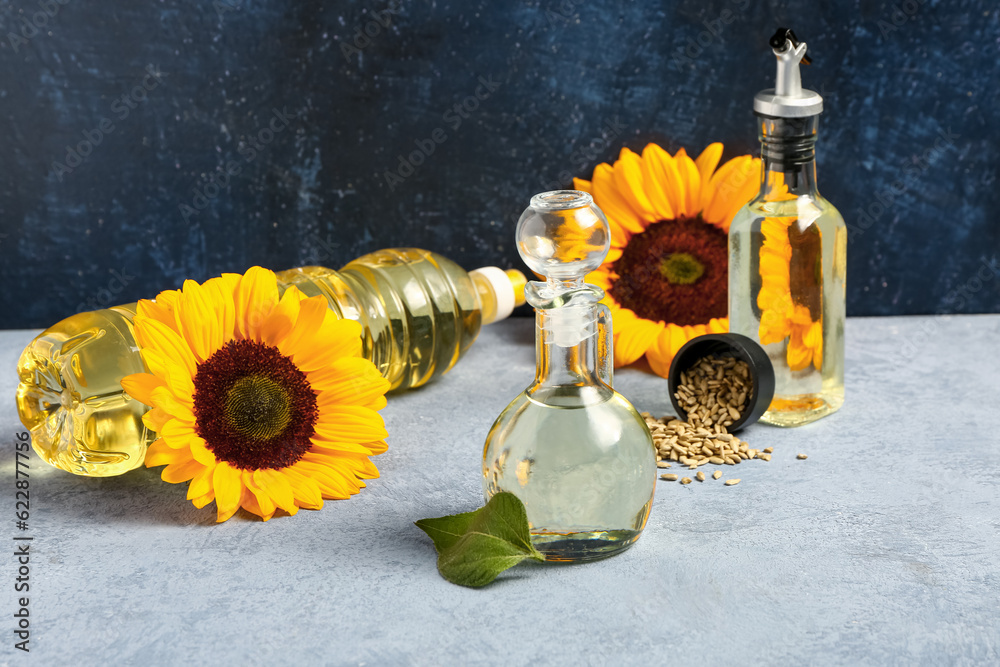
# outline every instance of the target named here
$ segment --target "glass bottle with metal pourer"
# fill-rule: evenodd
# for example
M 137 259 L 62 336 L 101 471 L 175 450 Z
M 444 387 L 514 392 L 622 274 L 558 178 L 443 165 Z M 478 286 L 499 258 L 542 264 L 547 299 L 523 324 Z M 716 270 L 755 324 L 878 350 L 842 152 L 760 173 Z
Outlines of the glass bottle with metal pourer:
M 814 421 L 841 408 L 844 398 L 844 328 L 845 314 L 846 228 L 840 213 L 817 190 L 815 154 L 819 113 L 824 109 L 822 96 L 802 88 L 798 64 L 809 64 L 805 43 L 799 43 L 791 30 L 780 29 L 770 42 L 778 63 L 776 88 L 759 92 L 754 101 L 762 150 L 761 188 L 757 196 L 737 213 L 729 230 L 729 307 L 730 331 L 750 337 L 762 345 L 772 361 L 776 383 L 773 402 L 760 421 L 779 426 L 796 426 Z
M 545 282 L 530 282 L 525 289 L 526 301 L 536 309 L 536 376 L 534 382 L 510 403 L 491 428 L 484 447 L 483 484 L 486 500 L 502 490 L 513 493 L 524 502 L 533 545 L 550 561 L 579 562 L 610 556 L 632 545 L 644 528 L 653 497 L 655 482 L 655 454 L 649 430 L 633 406 L 612 388 L 612 323 L 610 311 L 600 302 L 604 291 L 583 281 L 586 274 L 599 266 L 611 246 L 608 222 L 589 194 L 577 191 L 553 191 L 536 195 L 517 223 L 517 251 L 532 270 L 546 278 Z

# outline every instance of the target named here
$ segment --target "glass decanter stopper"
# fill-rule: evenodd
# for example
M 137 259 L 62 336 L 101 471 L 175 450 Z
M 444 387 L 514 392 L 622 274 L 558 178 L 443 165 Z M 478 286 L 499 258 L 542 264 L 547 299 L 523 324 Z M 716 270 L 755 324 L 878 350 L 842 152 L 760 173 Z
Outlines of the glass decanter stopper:
M 547 281 L 527 283 L 525 300 L 535 308 L 537 369 L 534 382 L 508 405 L 489 431 L 484 449 L 483 484 L 486 499 L 503 490 L 517 495 L 525 505 L 534 546 L 550 561 L 577 562 L 607 557 L 628 548 L 642 532 L 652 503 L 656 477 L 655 454 L 650 432 L 634 407 L 612 388 L 612 322 L 609 308 L 599 303 L 604 291 L 583 281 L 586 274 L 599 266 L 610 248 L 610 230 L 604 215 L 586 192 L 563 190 L 535 195 L 517 224 L 517 249 L 528 266 Z

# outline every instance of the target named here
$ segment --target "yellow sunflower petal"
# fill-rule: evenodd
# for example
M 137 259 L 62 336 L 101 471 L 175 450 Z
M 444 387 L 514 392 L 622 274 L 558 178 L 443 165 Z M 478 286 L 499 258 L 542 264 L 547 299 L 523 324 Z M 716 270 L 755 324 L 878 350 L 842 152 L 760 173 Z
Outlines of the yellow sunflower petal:
M 329 453 L 348 454 L 355 454 L 365 456 L 371 455 L 370 450 L 364 445 L 355 442 L 326 440 L 321 437 L 315 436 L 311 439 L 312 447 L 311 451 L 319 453 L 325 452 Z
M 314 391 L 318 392 L 317 400 L 321 407 L 330 404 L 344 404 L 365 406 L 377 410 L 385 406 L 385 393 L 390 389 L 390 382 L 382 376 L 372 362 L 360 357 L 347 357 L 335 361 L 327 368 L 307 373 L 307 378 Z
M 298 509 L 295 500 L 291 485 L 284 475 L 276 470 L 256 470 L 253 474 L 256 485 L 269 496 L 278 507 L 292 515 L 296 514 Z
M 377 412 L 371 409 L 359 406 L 347 405 L 327 405 L 321 412 L 315 424 L 316 437 L 333 442 L 367 442 L 383 439 L 387 436 L 381 415 Z
M 170 419 L 159 432 L 162 439 L 173 449 L 181 449 L 190 447 L 191 440 L 198 437 L 195 431 L 192 423 L 183 421 L 178 419 Z
M 172 419 L 172 417 L 162 409 L 155 407 L 143 414 L 142 420 L 145 426 L 154 431 L 159 432 L 165 424 L 168 421 Z
M 304 336 L 297 349 L 291 355 L 294 363 L 305 372 L 322 369 L 342 357 L 360 356 L 362 349 L 361 344 L 362 327 L 358 322 L 351 320 L 338 320 L 331 314 L 331 318 L 327 318 L 320 329 L 311 336 Z
M 758 188 L 759 169 L 755 168 L 753 158 L 749 156 L 740 156 L 727 162 L 713 175 L 709 186 L 713 192 L 711 200 L 703 211 L 703 219 L 713 224 L 724 225 L 726 220 L 730 221 L 735 213 L 751 198 Z
M 654 322 L 641 318 L 637 318 L 626 326 L 619 326 L 615 332 L 614 353 L 614 362 L 616 366 L 623 366 L 633 363 L 644 355 L 665 326 L 663 322 Z
M 206 466 L 193 477 L 187 491 L 187 499 L 192 500 L 192 499 L 204 496 L 213 491 L 213 478 L 215 466 L 214 464 Z
M 217 513 L 217 522 L 222 522 L 229 519 L 239 508 L 243 490 L 240 470 L 234 468 L 224 462 L 219 462 L 213 471 L 212 484 L 216 497 Z
M 182 463 L 172 463 L 166 466 L 161 473 L 161 479 L 169 483 L 182 483 L 188 481 L 194 477 L 204 466 L 196 461 L 192 459 Z
M 207 448 L 205 441 L 200 437 L 196 435 L 189 439 L 188 443 L 192 456 L 201 463 L 206 466 L 212 466 L 216 465 L 217 461 L 213 452 Z
M 364 446 L 369 449 L 370 453 L 374 455 L 382 454 L 388 450 L 388 444 L 383 440 L 379 440 L 381 441 L 377 441 L 366 443 L 364 443 Z
M 247 511 L 259 516 L 265 521 L 269 520 L 270 516 L 266 517 L 255 496 L 244 484 L 243 492 L 240 502 L 240 506 Z
M 703 187 L 703 191 L 700 195 L 698 206 L 700 211 L 710 199 L 710 193 L 705 191 L 712 175 L 717 167 L 723 152 L 723 143 L 715 142 L 706 147 L 695 161 Z
M 165 386 L 154 389 L 151 394 L 154 407 L 160 408 L 174 417 L 183 421 L 190 423 L 195 423 L 195 417 L 190 407 L 179 401 Z
M 136 309 L 136 314 L 141 316 L 159 321 L 172 328 L 176 327 L 172 306 L 162 297 L 163 293 L 155 301 L 142 299 L 137 302 Z
M 261 325 L 260 334 L 262 342 L 277 347 L 292 331 L 299 316 L 300 308 L 300 303 L 305 297 L 296 287 L 290 287 L 282 296 L 277 304 Z
M 248 508 L 251 512 L 258 508 L 260 512 L 256 512 L 265 522 L 274 516 L 277 507 L 265 490 L 260 487 L 254 479 L 253 473 L 249 471 L 243 471 L 242 476 L 242 480 L 244 485 L 253 495 L 257 503 L 257 508 Z
M 295 465 L 305 472 L 319 485 L 322 496 L 327 499 L 346 499 L 359 490 L 359 486 L 348 484 L 345 477 L 334 473 L 328 464 L 321 460 L 320 461 L 304 458 Z
M 170 363 L 166 356 L 154 348 L 148 347 L 140 349 L 140 354 L 146 367 L 152 375 L 162 379 L 167 377 L 166 367 Z
M 700 193 L 702 186 L 699 172 L 695 163 L 686 153 L 684 149 L 680 149 L 674 157 L 674 161 L 683 184 L 685 204 L 684 209 L 688 217 L 692 217 L 700 213 Z
M 320 453 L 310 452 L 300 462 L 303 468 L 309 470 L 312 477 L 319 483 L 325 494 L 330 492 L 348 497 L 357 493 L 365 486 L 364 482 L 360 481 L 354 473 L 346 470 L 346 461 L 339 458 L 331 458 Z
M 208 280 L 205 284 L 206 289 L 213 293 L 213 301 L 215 308 L 215 316 L 218 321 L 221 334 L 221 345 L 234 340 L 236 333 L 236 310 L 234 298 L 235 291 L 238 287 L 241 277 L 237 274 L 223 274 L 222 276 Z
M 592 183 L 589 181 L 574 177 L 573 179 L 574 189 L 592 194 Z
M 620 234 L 639 233 L 645 228 L 640 221 L 640 214 L 636 212 L 618 190 L 613 166 L 604 163 L 596 165 L 593 174 L 594 200 L 606 215 L 612 230 L 612 237 L 615 238 L 616 225 Z
M 644 229 L 646 225 L 659 219 L 658 215 L 646 193 L 641 158 L 635 153 L 627 148 L 622 148 L 619 159 L 613 166 L 614 181 L 618 192 L 629 205 L 631 209 L 637 213 L 639 222 L 644 223 L 638 231 Z
M 216 313 L 215 302 L 217 298 L 215 291 L 192 280 L 186 280 L 181 294 L 174 312 L 176 328 L 187 342 L 198 361 L 205 361 L 222 345 L 223 339 L 221 325 Z
M 294 465 L 284 469 L 282 472 L 289 481 L 293 490 L 293 494 L 299 507 L 315 510 L 321 509 L 324 504 L 320 487 L 309 475 Z
M 812 350 L 804 345 L 799 335 L 794 335 L 789 338 L 787 347 L 786 358 L 789 368 L 793 371 L 802 370 L 808 366 L 812 360 Z
M 664 192 L 667 197 L 676 217 L 687 217 L 691 215 L 687 209 L 687 198 L 684 189 L 684 182 L 675 160 L 661 147 L 652 143 L 648 148 L 650 149 L 649 156 L 652 161 L 654 171 L 659 171 L 660 177 L 659 181 Z
M 708 332 L 713 334 L 720 333 L 724 333 L 729 331 L 729 323 L 728 318 L 712 318 L 708 324 Z
M 145 342 L 142 346 L 152 348 L 163 354 L 166 358 L 179 364 L 194 378 L 197 371 L 197 364 L 195 356 L 185 340 L 173 329 L 157 320 L 142 317 L 137 315 L 134 319 L 137 332 L 142 331 Z
M 157 467 L 163 465 L 168 465 L 174 463 L 182 463 L 188 461 L 189 457 L 186 453 L 182 453 L 169 447 L 160 437 L 148 446 L 146 453 L 144 463 L 147 468 Z
M 248 270 L 241 279 L 234 295 L 236 328 L 241 339 L 259 340 L 259 329 L 278 301 L 277 279 L 273 272 L 263 268 L 255 266 Z
M 130 397 L 147 405 L 152 406 L 152 401 L 151 394 L 154 389 L 164 386 L 164 381 L 151 374 L 145 373 L 139 373 L 126 376 L 121 381 L 121 386 Z
M 329 308 L 326 298 L 322 296 L 313 296 L 298 303 L 299 311 L 293 330 L 277 344 L 278 349 L 286 356 L 292 356 L 297 349 L 302 345 L 304 339 L 310 340 L 323 325 L 329 315 L 336 317 Z
M 667 220 L 674 219 L 674 208 L 666 189 L 666 185 L 663 181 L 663 170 L 659 168 L 655 158 L 651 155 L 656 144 L 650 144 L 643 150 L 642 159 L 643 181 L 648 193 L 650 200 L 660 219 Z
M 653 371 L 662 377 L 668 377 L 670 365 L 676 353 L 688 339 L 684 332 L 683 328 L 670 322 L 659 334 L 656 340 L 647 352 L 646 356 Z
M 191 499 L 192 504 L 199 509 L 203 508 L 215 500 L 215 495 L 214 490 L 202 496 Z

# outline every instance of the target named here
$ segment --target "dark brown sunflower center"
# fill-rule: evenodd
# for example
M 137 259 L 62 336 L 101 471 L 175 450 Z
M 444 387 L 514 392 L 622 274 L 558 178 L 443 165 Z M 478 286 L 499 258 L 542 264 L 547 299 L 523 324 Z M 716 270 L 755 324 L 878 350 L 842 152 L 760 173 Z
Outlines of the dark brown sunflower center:
M 318 413 L 316 396 L 304 373 L 276 348 L 257 341 L 230 341 L 199 366 L 195 377 L 194 411 L 197 422 L 196 431 L 216 457 L 237 468 L 247 470 L 284 468 L 298 461 L 310 448 Z
M 728 261 L 727 237 L 724 232 L 697 217 L 662 221 L 652 224 L 643 232 L 632 237 L 622 255 L 611 268 L 618 276 L 609 291 L 615 301 L 644 319 L 684 325 L 706 324 L 710 319 L 727 317 Z

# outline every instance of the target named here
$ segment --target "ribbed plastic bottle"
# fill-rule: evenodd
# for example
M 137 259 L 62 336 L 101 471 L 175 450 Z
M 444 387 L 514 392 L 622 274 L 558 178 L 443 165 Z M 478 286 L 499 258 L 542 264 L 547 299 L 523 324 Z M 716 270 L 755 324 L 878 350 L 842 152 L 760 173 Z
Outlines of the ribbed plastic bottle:
M 338 271 L 312 265 L 278 273 L 280 289 L 293 285 L 308 296 L 323 295 L 337 315 L 360 322 L 364 329 L 363 351 L 396 390 L 420 386 L 451 369 L 476 338 L 482 326 L 505 318 L 523 301 L 524 276 L 518 271 L 488 267 L 468 272 L 439 254 L 414 248 L 385 249 L 358 258 Z M 123 376 L 146 371 L 135 340 L 132 321 L 136 311 L 134 303 L 73 315 L 42 332 L 23 352 L 18 363 L 17 407 L 22 423 L 32 432 L 32 446 L 41 458 L 56 467 L 80 475 L 101 477 L 118 475 L 141 465 L 148 445 L 156 436 L 141 421 L 148 407 L 126 395 L 119 384 Z

